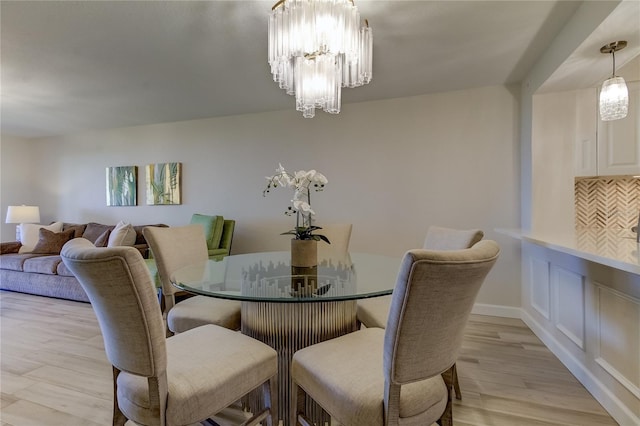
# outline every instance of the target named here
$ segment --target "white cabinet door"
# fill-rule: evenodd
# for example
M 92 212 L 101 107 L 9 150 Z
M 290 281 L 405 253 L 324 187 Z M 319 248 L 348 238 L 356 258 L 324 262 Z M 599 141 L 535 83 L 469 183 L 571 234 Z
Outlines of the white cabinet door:
M 597 142 L 598 160 L 598 175 L 604 176 L 611 175 L 640 175 L 640 81 L 627 82 L 629 93 L 629 108 L 628 115 L 624 119 L 611 121 L 603 121 L 598 118 L 598 138 Z
M 597 165 L 597 144 L 596 131 L 598 118 L 597 115 L 597 89 L 591 88 L 580 90 L 575 92 L 576 96 L 575 149 L 575 176 L 581 177 L 588 176 L 595 176 L 598 174 Z

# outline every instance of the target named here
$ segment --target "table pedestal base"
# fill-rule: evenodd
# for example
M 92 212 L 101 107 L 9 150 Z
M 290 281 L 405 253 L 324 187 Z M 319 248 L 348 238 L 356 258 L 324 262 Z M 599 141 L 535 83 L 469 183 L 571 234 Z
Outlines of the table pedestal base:
M 299 349 L 355 331 L 357 327 L 356 314 L 356 301 L 329 301 L 325 302 L 299 303 L 255 302 L 242 302 L 242 333 L 268 344 L 278 352 L 278 417 L 285 426 L 289 424 L 291 386 L 290 367 L 293 354 Z M 324 425 L 325 422 L 330 423 L 330 418 L 319 406 L 311 401 L 307 401 L 307 412 L 312 421 L 318 425 Z M 259 401 L 247 401 L 250 407 L 262 406 Z

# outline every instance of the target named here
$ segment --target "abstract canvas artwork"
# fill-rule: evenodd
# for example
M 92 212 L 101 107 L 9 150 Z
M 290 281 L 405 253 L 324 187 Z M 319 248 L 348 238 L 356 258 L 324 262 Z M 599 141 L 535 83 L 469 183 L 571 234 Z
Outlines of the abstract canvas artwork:
M 146 166 L 146 183 L 147 205 L 174 205 L 181 204 L 181 163 L 158 163 L 154 164 L 150 164 Z
M 137 206 L 137 166 L 120 166 L 116 167 L 106 167 L 106 200 L 107 206 Z

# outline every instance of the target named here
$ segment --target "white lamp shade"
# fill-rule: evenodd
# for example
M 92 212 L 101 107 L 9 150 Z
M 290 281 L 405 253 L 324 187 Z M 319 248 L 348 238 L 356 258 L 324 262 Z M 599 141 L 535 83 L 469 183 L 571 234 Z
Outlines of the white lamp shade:
M 601 120 L 606 121 L 618 120 L 626 117 L 628 112 L 628 104 L 629 100 L 628 91 L 625 81 L 622 77 L 613 77 L 603 82 L 602 88 L 600 92 L 600 96 L 599 107 Z
M 6 223 L 40 223 L 40 214 L 38 206 L 30 206 L 22 205 L 20 206 L 9 206 L 7 212 Z

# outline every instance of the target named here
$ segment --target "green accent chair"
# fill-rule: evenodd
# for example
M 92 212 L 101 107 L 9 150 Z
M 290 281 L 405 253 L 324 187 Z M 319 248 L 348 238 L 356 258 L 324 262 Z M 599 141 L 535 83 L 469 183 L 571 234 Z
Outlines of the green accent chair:
M 149 258 L 145 259 L 144 260 L 146 265 L 149 270 L 152 280 L 152 281 L 155 285 L 156 288 L 161 288 L 161 284 L 158 275 L 158 271 L 156 263 L 150 250 L 149 252 Z
M 226 256 L 230 255 L 235 225 L 235 220 L 224 219 L 224 217 L 216 215 L 193 214 L 190 224 L 199 224 L 203 226 L 207 243 L 208 255 L 210 259 L 219 260 Z

